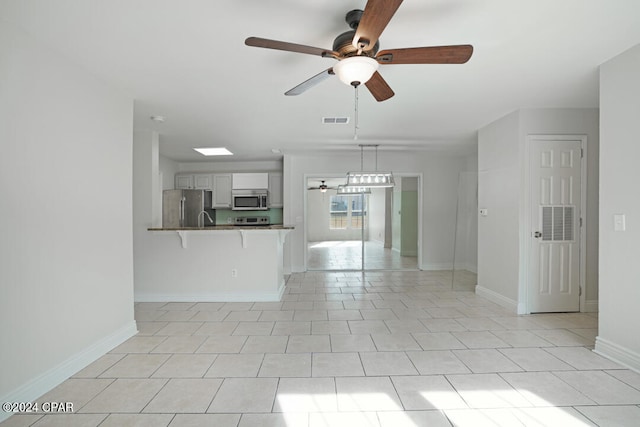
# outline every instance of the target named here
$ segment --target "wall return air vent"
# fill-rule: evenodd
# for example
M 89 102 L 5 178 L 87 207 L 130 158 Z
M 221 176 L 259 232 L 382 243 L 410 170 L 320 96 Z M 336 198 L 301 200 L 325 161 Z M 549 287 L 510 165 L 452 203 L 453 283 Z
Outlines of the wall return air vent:
M 322 119 L 322 123 L 325 124 L 348 124 L 351 118 L 347 117 L 323 117 Z

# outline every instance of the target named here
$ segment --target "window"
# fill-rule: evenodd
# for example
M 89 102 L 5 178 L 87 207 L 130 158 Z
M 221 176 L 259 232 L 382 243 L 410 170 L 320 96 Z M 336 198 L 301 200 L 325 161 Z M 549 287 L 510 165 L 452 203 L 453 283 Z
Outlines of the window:
M 348 200 L 350 196 L 334 195 L 336 196 L 331 196 L 330 211 L 330 229 L 346 229 L 347 227 L 348 206 L 349 206 Z
M 330 211 L 330 229 L 360 229 L 364 223 L 366 227 L 366 217 L 367 213 L 366 204 L 366 198 L 359 195 L 335 195 L 331 196 Z

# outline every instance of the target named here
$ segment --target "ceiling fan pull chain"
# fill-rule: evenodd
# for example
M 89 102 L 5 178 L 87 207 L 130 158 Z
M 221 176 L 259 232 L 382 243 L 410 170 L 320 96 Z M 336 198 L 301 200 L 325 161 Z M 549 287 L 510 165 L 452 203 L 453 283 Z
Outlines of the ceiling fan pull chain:
M 379 170 L 378 169 L 378 145 L 376 145 L 375 148 L 375 171 Z
M 355 93 L 355 100 L 354 105 L 355 103 L 354 112 L 354 140 L 358 140 L 358 130 L 359 126 L 358 119 L 358 85 L 354 85 Z

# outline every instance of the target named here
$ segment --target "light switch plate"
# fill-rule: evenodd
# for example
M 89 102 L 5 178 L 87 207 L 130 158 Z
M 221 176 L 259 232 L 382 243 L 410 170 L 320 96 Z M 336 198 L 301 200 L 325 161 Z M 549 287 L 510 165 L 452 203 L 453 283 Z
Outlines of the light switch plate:
M 624 214 L 615 214 L 613 215 L 614 219 L 614 231 L 625 231 L 626 229 L 626 219 Z

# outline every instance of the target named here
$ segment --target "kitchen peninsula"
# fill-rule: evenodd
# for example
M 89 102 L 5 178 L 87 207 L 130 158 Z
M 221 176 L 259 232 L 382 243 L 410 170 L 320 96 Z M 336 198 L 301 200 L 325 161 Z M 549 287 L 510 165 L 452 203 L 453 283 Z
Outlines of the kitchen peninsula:
M 151 278 L 147 272 L 145 289 L 137 288 L 135 298 L 137 302 L 152 301 L 186 301 L 213 302 L 246 301 L 279 301 L 284 291 L 285 280 L 283 269 L 283 246 L 286 236 L 295 227 L 282 225 L 248 226 L 219 225 L 205 228 L 188 227 L 178 228 L 148 228 L 150 245 L 144 256 L 148 257 L 144 262 L 153 266 Z

